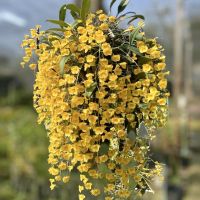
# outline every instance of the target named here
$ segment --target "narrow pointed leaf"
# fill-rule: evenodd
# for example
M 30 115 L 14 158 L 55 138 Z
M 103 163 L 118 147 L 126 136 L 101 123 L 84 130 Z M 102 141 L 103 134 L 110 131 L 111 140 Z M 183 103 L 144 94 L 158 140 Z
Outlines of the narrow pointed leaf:
M 70 12 L 72 17 L 75 19 L 78 19 L 79 17 L 78 13 L 75 12 L 71 10 Z
M 51 29 L 47 29 L 46 32 L 55 32 L 53 31 L 58 32 L 64 32 L 66 30 L 62 28 L 49 28 Z
M 123 12 L 124 10 L 127 6 L 129 2 L 129 0 L 122 0 L 118 7 L 118 16 L 120 12 L 121 14 L 122 10 Z
M 70 56 L 66 56 L 62 57 L 59 64 L 60 70 L 60 75 L 63 76 L 64 72 L 64 68 L 66 63 L 67 63 L 70 58 Z
M 132 19 L 127 23 L 129 24 L 133 22 L 133 21 L 139 18 L 143 20 L 145 20 L 145 17 L 142 15 L 134 15 Z
M 123 14 L 118 17 L 118 19 L 122 18 L 129 14 L 134 14 L 135 15 L 137 13 L 133 12 L 127 12 Z
M 62 28 L 64 27 L 68 27 L 69 25 L 69 24 L 59 20 L 53 20 L 49 19 L 51 20 L 47 20 L 48 22 L 58 25 Z
M 59 15 L 59 20 L 61 21 L 65 21 L 66 15 L 66 5 L 64 5 L 60 8 Z
M 110 4 L 110 13 L 112 8 L 112 7 L 117 0 L 112 0 Z
M 85 21 L 87 16 L 90 10 L 91 2 L 90 0 L 83 0 L 82 3 L 81 14 L 81 18 L 83 21 L 84 23 Z
M 86 92 L 85 93 L 86 97 L 90 97 L 96 88 L 97 87 L 97 83 L 95 81 L 93 84 L 92 83 L 90 87 L 86 88 Z
M 65 21 L 66 15 L 67 10 L 69 10 L 71 13 L 74 19 L 76 19 L 80 17 L 80 7 L 79 9 L 76 5 L 72 4 L 66 4 L 62 6 L 60 10 L 59 16 L 59 20 L 61 21 Z
M 79 14 L 80 14 L 80 7 L 79 9 L 76 5 L 72 4 L 67 4 L 66 6 L 66 10 L 67 9 L 71 11 L 73 11 Z
M 130 38 L 130 43 L 133 44 L 133 43 L 136 38 L 136 37 L 139 33 L 141 29 L 141 27 L 138 27 L 131 33 Z

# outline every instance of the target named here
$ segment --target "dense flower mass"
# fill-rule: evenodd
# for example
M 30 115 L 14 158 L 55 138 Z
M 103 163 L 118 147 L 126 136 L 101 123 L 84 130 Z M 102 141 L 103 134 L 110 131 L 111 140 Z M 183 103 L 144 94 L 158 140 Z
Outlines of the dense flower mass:
M 108 16 L 101 11 L 95 13 L 88 15 L 85 24 L 81 23 L 64 27 L 62 31 L 53 31 L 41 32 L 39 26 L 31 30 L 30 35 L 25 37 L 22 46 L 25 50 L 22 66 L 29 62 L 29 67 L 36 72 L 34 91 L 34 106 L 39 116 L 38 123 L 44 123 L 47 130 L 50 142 L 48 163 L 50 164 L 49 173 L 53 176 L 50 180 L 52 190 L 60 180 L 66 183 L 70 181 L 70 173 L 75 170 L 79 172 L 82 184 L 79 185 L 79 200 L 85 199 L 85 189 L 95 196 L 104 195 L 105 200 L 120 199 L 127 199 L 131 196 L 139 195 L 149 189 L 148 181 L 161 172 L 159 163 L 154 163 L 154 168 L 148 166 L 152 162 L 148 156 L 150 140 L 154 129 L 164 125 L 167 117 L 167 99 L 169 95 L 166 89 L 167 85 L 166 76 L 170 73 L 164 70 L 166 66 L 162 48 L 155 39 L 147 39 L 142 29 L 143 23 L 139 22 L 138 26 L 131 26 L 124 30 L 119 27 L 120 19 L 113 16 Z M 139 131 L 142 124 L 147 128 L 149 135 L 142 136 Z M 30 62 L 34 53 L 38 58 L 36 63 Z

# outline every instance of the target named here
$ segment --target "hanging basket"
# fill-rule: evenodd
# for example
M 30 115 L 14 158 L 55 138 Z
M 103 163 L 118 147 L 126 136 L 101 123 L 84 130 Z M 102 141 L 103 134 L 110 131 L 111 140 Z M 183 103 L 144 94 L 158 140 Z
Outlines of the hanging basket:
M 82 7 L 78 8 L 73 4 L 63 5 L 60 10 L 59 20 L 47 20 L 60 26 L 59 28 L 52 28 L 46 31 L 41 31 L 39 26 L 31 30 L 29 35 L 25 37 L 22 46 L 25 50 L 22 66 L 29 62 L 29 66 L 36 74 L 34 89 L 34 106 L 38 114 L 38 122 L 45 124 L 50 142 L 48 163 L 50 164 L 49 173 L 53 176 L 50 180 L 52 190 L 61 180 L 65 183 L 70 181 L 70 175 L 73 170 L 80 174 L 79 199 L 87 199 L 84 191 L 88 190 L 93 196 L 103 195 L 105 200 L 136 198 L 150 189 L 149 182 L 161 172 L 161 166 L 149 158 L 149 142 L 154 136 L 154 130 L 164 125 L 166 121 L 168 110 L 167 101 L 169 94 L 166 88 L 167 84 L 166 75 L 170 74 L 165 69 L 165 58 L 162 48 L 154 38 L 147 38 L 143 30 L 143 16 L 130 12 L 121 15 L 129 2 L 122 0 L 118 7 L 118 16 L 108 16 L 100 10 L 95 13 L 89 13 L 90 0 L 83 0 Z M 70 24 L 64 21 L 68 9 L 74 18 L 74 23 Z M 130 25 L 125 29 L 120 27 L 122 23 L 130 24 L 141 18 L 137 25 Z M 146 128 L 147 134 L 142 134 L 140 130 L 141 125 Z M 31 57 L 37 55 L 37 63 L 32 63 Z M 111 8 L 116 1 L 112 1 Z

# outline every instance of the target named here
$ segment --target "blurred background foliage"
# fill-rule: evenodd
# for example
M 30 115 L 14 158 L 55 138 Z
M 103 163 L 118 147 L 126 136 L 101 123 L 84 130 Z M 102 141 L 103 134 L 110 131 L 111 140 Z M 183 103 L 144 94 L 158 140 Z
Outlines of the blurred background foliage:
M 42 24 L 44 30 L 50 26 L 44 20 L 56 18 L 59 8 L 62 4 L 73 1 L 61 0 L 57 1 L 49 0 L 38 1 L 28 0 L 18 0 L 17 3 L 12 0 L 0 0 L 0 58 L 0 200 L 77 200 L 77 195 L 78 179 L 75 172 L 72 178 L 74 179 L 73 184 L 61 185 L 54 191 L 50 191 L 48 179 L 49 179 L 47 159 L 48 151 L 48 138 L 43 126 L 37 124 L 37 116 L 32 107 L 32 88 L 34 77 L 29 69 L 22 70 L 19 65 L 22 54 L 20 47 L 20 43 L 29 28 L 33 27 L 36 24 Z M 200 78 L 200 58 L 199 53 L 200 42 L 199 38 L 200 32 L 200 0 L 171 0 L 167 1 L 157 0 L 130 0 L 130 4 L 126 10 L 133 10 L 140 14 L 146 15 L 146 26 L 145 30 L 149 36 L 158 36 L 165 49 L 167 60 L 168 69 L 172 72 L 169 82 L 169 89 L 172 94 L 170 100 L 170 112 L 169 121 L 166 127 L 157 131 L 157 137 L 152 144 L 152 155 L 154 159 L 165 163 L 163 175 L 166 181 L 162 182 L 156 177 L 151 187 L 155 190 L 155 194 L 148 193 L 144 199 L 151 200 L 198 200 L 200 195 L 200 108 L 199 104 L 200 90 L 199 84 Z M 107 12 L 110 1 L 93 0 L 92 9 L 102 8 Z M 80 0 L 75 1 L 79 4 Z M 93 199 L 89 197 L 86 199 Z

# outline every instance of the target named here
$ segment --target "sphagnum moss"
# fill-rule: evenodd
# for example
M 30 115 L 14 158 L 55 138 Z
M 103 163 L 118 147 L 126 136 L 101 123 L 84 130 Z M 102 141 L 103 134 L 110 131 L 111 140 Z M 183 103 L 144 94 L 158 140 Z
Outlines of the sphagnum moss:
M 28 63 L 30 68 L 36 72 L 34 88 L 34 106 L 38 114 L 38 122 L 45 124 L 50 142 L 48 163 L 50 164 L 49 172 L 52 176 L 50 189 L 54 189 L 59 181 L 66 183 L 70 181 L 70 173 L 74 170 L 78 170 L 82 184 L 79 187 L 79 199 L 82 200 L 86 198 L 84 191 L 88 190 L 92 195 L 97 196 L 104 194 L 105 200 L 120 199 L 128 199 L 132 195 L 139 195 L 149 189 L 149 182 L 155 175 L 159 175 L 161 171 L 160 165 L 156 161 L 154 170 L 149 165 L 150 159 L 148 155 L 150 142 L 153 130 L 165 124 L 167 116 L 167 101 L 169 94 L 167 90 L 167 81 L 166 76 L 170 73 L 164 70 L 166 66 L 162 48 L 155 39 L 147 38 L 142 30 L 143 22 L 139 22 L 137 26 L 131 26 L 124 30 L 119 25 L 123 17 L 108 16 L 100 10 L 95 13 L 87 13 L 85 20 L 80 18 L 76 19 L 74 24 L 70 25 L 61 21 L 56 21 L 56 23 L 62 22 L 60 29 L 53 29 L 46 31 L 40 31 L 40 26 L 30 30 L 30 35 L 26 35 L 22 45 L 25 50 L 22 66 Z M 145 138 L 139 134 L 139 128 L 143 123 L 149 132 Z M 97 187 L 95 182 L 103 179 L 104 187 Z M 37 62 L 32 64 L 31 59 L 33 55 L 37 55 Z

